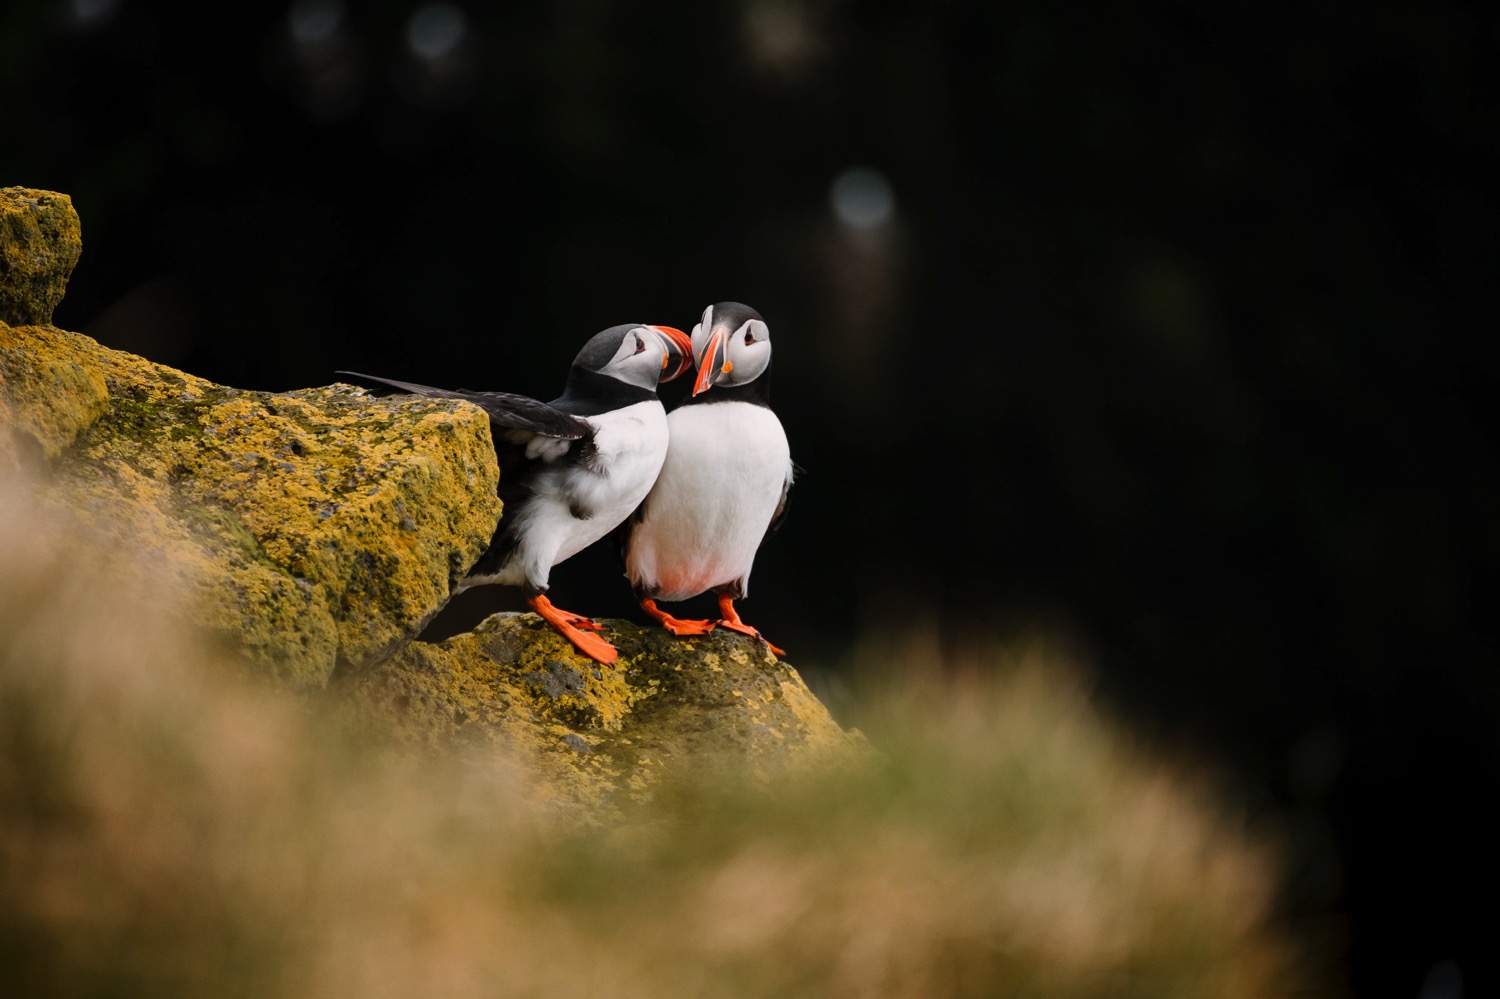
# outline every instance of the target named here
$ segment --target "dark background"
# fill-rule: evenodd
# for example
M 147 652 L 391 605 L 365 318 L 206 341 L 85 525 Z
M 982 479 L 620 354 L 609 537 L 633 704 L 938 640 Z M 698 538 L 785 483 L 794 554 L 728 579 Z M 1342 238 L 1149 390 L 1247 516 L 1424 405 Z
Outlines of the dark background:
M 914 611 L 1007 637 L 1038 627 L 1071 635 L 1096 665 L 1103 691 L 1147 731 L 1227 764 L 1246 803 L 1289 816 L 1299 853 L 1286 896 L 1287 917 L 1344 928 L 1332 951 L 1355 993 L 1438 998 L 1495 993 L 1497 753 L 1500 689 L 1493 627 L 1500 476 L 1493 447 L 1497 149 L 1496 18 L 1479 5 L 1199 3 L 1102 6 L 969 2 L 902 5 L 788 1 L 422 5 L 412 2 L 181 5 L 120 0 L 8 0 L 0 12 L 0 182 L 68 192 L 83 219 L 84 251 L 56 324 L 243 389 L 283 390 L 332 382 L 335 368 L 554 398 L 574 351 L 595 331 L 627 320 L 690 327 L 707 303 L 737 298 L 765 314 L 777 348 L 775 399 L 805 474 L 786 527 L 762 552 L 744 615 L 785 648 L 835 703 L 852 642 L 874 624 Z M 552 595 L 570 610 L 640 618 L 603 550 L 556 569 Z M 491 591 L 453 608 L 454 628 L 513 597 Z M 841 221 L 830 192 L 851 167 L 854 207 L 866 216 Z

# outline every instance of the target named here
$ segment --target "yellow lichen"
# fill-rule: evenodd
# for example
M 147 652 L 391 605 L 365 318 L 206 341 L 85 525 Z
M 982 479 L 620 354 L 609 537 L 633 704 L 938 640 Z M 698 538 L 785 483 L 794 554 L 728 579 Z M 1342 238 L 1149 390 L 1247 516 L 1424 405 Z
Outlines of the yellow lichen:
M 494 616 L 473 631 L 436 645 L 415 642 L 379 671 L 357 681 L 350 693 L 360 710 L 409 744 L 502 745 L 525 760 L 543 798 L 570 802 L 590 819 L 612 814 L 625 801 L 647 802 L 663 785 L 749 771 L 753 781 L 768 786 L 781 774 L 816 766 L 847 765 L 869 753 L 863 738 L 842 730 L 791 669 L 750 639 L 728 633 L 685 642 L 659 629 L 643 629 L 623 621 L 604 621 L 622 656 L 609 668 L 584 658 L 533 614 Z M 505 691 L 478 703 L 469 692 L 480 681 L 488 691 Z
M 18 329 L 0 327 L 1 420 L 35 439 L 52 466 L 50 499 L 102 527 L 111 521 L 134 536 L 144 532 L 167 574 L 191 581 L 197 620 L 226 634 L 275 672 L 300 683 L 323 684 L 338 664 L 361 669 L 409 639 L 448 598 L 453 581 L 481 554 L 499 517 L 495 466 L 487 419 L 478 408 L 455 400 L 379 399 L 338 386 L 276 394 L 239 391 L 99 345 L 85 336 L 46 328 Z
M 50 324 L 53 310 L 63 297 L 68 279 L 80 256 L 82 246 L 79 218 L 67 194 L 16 187 L 0 188 L 0 322 L 17 326 Z
M 16 465 L 23 457 L 22 449 L 35 450 L 44 461 L 55 459 L 74 442 L 78 434 L 101 416 L 108 407 L 108 396 L 102 369 L 90 350 L 78 349 L 85 338 L 46 327 L 12 327 L 0 322 L 0 468 Z

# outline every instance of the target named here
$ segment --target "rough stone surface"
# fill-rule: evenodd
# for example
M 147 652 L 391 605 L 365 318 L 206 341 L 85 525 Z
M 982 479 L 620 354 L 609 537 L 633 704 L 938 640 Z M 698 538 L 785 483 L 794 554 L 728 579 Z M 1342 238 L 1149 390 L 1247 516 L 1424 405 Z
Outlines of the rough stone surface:
M 381 668 L 354 679 L 345 694 L 359 720 L 416 750 L 502 751 L 536 777 L 542 801 L 588 820 L 613 820 L 632 807 L 650 804 L 661 792 L 701 782 L 744 781 L 767 788 L 794 774 L 847 766 L 869 759 L 872 751 L 860 733 L 841 729 L 791 666 L 778 660 L 763 643 L 724 630 L 689 640 L 620 620 L 601 620 L 622 655 L 608 668 L 583 657 L 534 614 L 499 614 L 440 644 L 413 642 Z
M 82 244 L 79 219 L 68 195 L 19 187 L 0 188 L 0 322 L 16 326 L 50 324 L 54 309 L 64 296 L 67 282 L 80 256 Z
M 727 631 L 687 640 L 620 621 L 608 622 L 622 658 L 610 668 L 586 659 L 535 615 L 500 615 L 439 645 L 413 641 L 487 545 L 502 513 L 496 493 L 498 474 L 487 415 L 467 402 L 402 395 L 380 398 L 343 384 L 275 394 L 226 387 L 100 344 L 47 323 L 78 253 L 77 221 L 65 196 L 9 188 L 0 199 L 0 257 L 7 261 L 0 285 L 0 474 L 41 484 L 24 500 L 28 516 L 53 515 L 98 579 L 152 593 L 166 580 L 189 617 L 272 675 L 296 687 L 325 687 L 338 717 L 418 751 L 456 748 L 516 762 L 538 801 L 579 819 L 607 821 L 682 784 L 729 778 L 767 787 L 795 772 L 845 765 L 870 755 L 862 736 L 841 730 L 797 675 L 761 643 Z
M 173 575 L 191 594 L 197 618 L 276 673 L 302 684 L 323 684 L 336 668 L 366 669 L 413 636 L 447 601 L 453 584 L 484 549 L 498 520 L 497 474 L 486 416 L 467 403 L 405 396 L 382 400 L 344 385 L 276 394 L 231 389 L 97 344 L 88 337 L 48 327 L 0 327 L 0 419 L 9 427 L 10 461 L 39 456 L 47 467 L 50 502 L 72 510 L 95 528 L 126 532 L 154 555 L 141 571 Z
M 0 322 L 0 474 L 23 464 L 44 464 L 61 456 L 82 431 L 99 419 L 109 409 L 109 398 L 99 346 L 89 338 L 48 327 L 13 327 Z

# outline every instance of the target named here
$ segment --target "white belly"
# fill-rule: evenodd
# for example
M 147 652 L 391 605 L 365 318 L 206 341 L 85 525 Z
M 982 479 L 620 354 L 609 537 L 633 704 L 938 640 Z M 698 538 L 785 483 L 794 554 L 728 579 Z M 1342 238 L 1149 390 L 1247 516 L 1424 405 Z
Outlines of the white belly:
M 754 557 L 791 477 L 789 445 L 780 422 L 768 408 L 737 402 L 681 407 L 668 416 L 670 439 L 667 456 L 626 554 L 627 574 L 636 587 L 664 601 L 682 600 L 737 581 L 744 594 Z

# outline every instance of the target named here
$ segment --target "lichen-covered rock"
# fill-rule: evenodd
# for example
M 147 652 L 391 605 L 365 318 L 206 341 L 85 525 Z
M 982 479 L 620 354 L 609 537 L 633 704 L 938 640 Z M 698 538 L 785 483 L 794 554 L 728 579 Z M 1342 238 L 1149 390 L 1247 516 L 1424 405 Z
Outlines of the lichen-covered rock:
M 15 326 L 50 324 L 55 307 L 63 298 L 67 282 L 81 254 L 80 220 L 67 194 L 17 187 L 0 188 L 0 322 Z
M 860 733 L 841 729 L 792 667 L 773 656 L 764 644 L 724 630 L 694 639 L 677 639 L 661 628 L 643 628 L 622 620 L 602 620 L 621 657 L 608 668 L 583 657 L 534 614 L 497 614 L 469 632 L 436 644 L 413 642 L 383 666 L 356 679 L 343 691 L 360 722 L 415 749 L 500 750 L 530 773 L 532 789 L 544 803 L 575 812 L 582 819 L 609 821 L 631 806 L 648 803 L 664 788 L 744 782 L 765 787 L 791 775 L 847 766 L 868 760 L 872 751 Z
M 498 520 L 497 473 L 486 415 L 467 403 L 411 397 L 383 401 L 343 385 L 278 394 L 242 391 L 208 382 L 49 325 L 81 249 L 78 219 L 67 195 L 19 188 L 0 189 L 0 474 L 41 473 L 48 487 L 38 503 L 65 510 L 91 532 L 94 559 L 106 562 L 115 548 L 147 553 L 119 570 L 139 578 L 167 576 L 186 590 L 193 617 L 273 672 L 300 685 L 321 685 L 339 667 L 357 670 L 379 661 L 411 637 L 445 604 L 452 587 L 487 545 Z
M 108 394 L 98 344 L 86 337 L 46 327 L 11 327 L 0 321 L 0 474 L 16 471 L 23 463 L 40 464 L 56 459 L 72 444 L 80 432 L 100 418 L 108 408 Z
M 178 591 L 169 602 L 275 676 L 301 687 L 321 687 L 337 675 L 331 699 L 341 717 L 415 748 L 470 746 L 489 761 L 506 758 L 526 773 L 532 798 L 583 820 L 609 821 L 675 787 L 719 781 L 767 786 L 790 774 L 846 765 L 869 757 L 862 735 L 840 729 L 794 671 L 758 642 L 727 631 L 687 640 L 620 621 L 609 622 L 621 660 L 607 668 L 585 658 L 535 615 L 498 616 L 439 645 L 413 641 L 487 546 L 502 513 L 496 491 L 499 476 L 487 415 L 469 402 L 404 395 L 379 398 L 343 384 L 276 394 L 232 389 L 118 350 L 47 324 L 76 253 L 76 217 L 64 197 L 26 191 L 6 209 L 35 224 L 0 226 L 0 254 L 30 258 L 39 270 L 1 289 L 14 322 L 0 322 L 0 465 L 41 483 L 27 512 L 57 514 L 100 579 L 154 593 L 164 579 Z
M 476 407 L 457 401 L 405 397 L 378 399 L 344 385 L 274 394 L 224 387 L 52 327 L 0 327 L 0 439 L 20 440 L 49 463 L 47 502 L 69 509 L 94 527 L 123 533 L 152 554 L 138 571 L 173 576 L 190 592 L 196 618 L 276 673 L 299 684 L 321 685 L 337 667 L 357 670 L 378 661 L 415 634 L 447 601 L 453 584 L 484 549 L 498 520 L 497 475 L 487 417 Z

